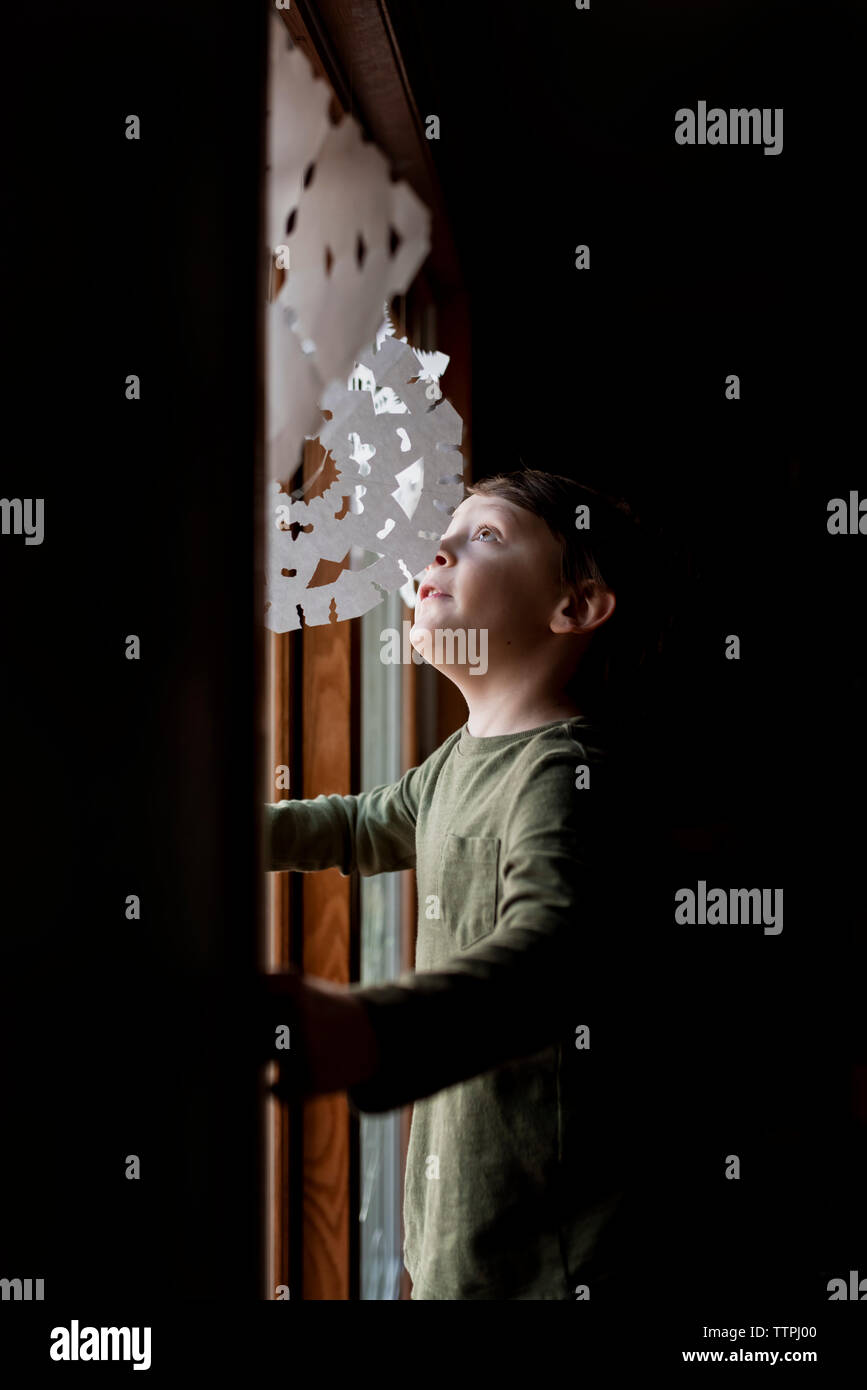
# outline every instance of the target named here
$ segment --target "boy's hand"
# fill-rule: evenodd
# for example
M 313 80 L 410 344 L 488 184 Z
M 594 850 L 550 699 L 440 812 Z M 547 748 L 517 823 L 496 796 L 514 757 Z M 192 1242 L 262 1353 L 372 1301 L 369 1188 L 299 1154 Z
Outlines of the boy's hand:
M 281 1100 L 295 1101 L 310 1095 L 340 1091 L 371 1078 L 377 1067 L 377 1045 L 364 1004 L 346 985 L 338 984 L 291 969 L 284 973 L 265 975 L 262 981 L 265 998 L 265 1010 L 271 1038 L 271 1054 L 281 1062 L 279 1079 L 269 1090 Z M 277 1053 L 274 1043 L 276 1027 L 283 1023 L 290 1028 L 290 1049 Z

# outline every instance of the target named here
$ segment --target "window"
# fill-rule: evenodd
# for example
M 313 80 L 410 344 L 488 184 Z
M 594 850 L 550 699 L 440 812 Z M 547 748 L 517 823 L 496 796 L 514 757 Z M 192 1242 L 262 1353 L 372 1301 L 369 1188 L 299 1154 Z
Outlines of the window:
M 267 634 L 266 706 L 261 734 L 267 753 L 267 779 L 262 799 L 356 793 L 396 780 L 465 719 L 465 705 L 455 690 L 434 692 L 435 673 L 412 663 L 391 666 L 380 659 L 383 629 L 401 629 L 410 612 L 397 591 L 362 618 Z M 409 1296 L 410 1279 L 403 1267 L 401 1209 L 411 1107 L 387 1115 L 353 1117 L 343 1093 L 292 1106 L 267 1102 L 269 1298 L 284 1284 L 292 1299 L 395 1299 Z M 415 872 L 345 879 L 336 868 L 308 874 L 273 874 L 270 881 L 269 970 L 297 967 L 312 975 L 342 982 L 387 980 L 413 965 L 416 918 Z M 446 391 L 465 423 L 463 454 L 469 456 L 470 317 L 438 191 L 432 184 L 425 149 L 408 107 L 395 106 L 391 130 L 371 132 L 385 155 L 405 168 L 418 197 L 438 213 L 438 241 L 405 297 L 396 295 L 389 306 L 396 333 L 421 350 L 441 349 L 451 356 L 452 369 Z M 347 107 L 348 86 L 340 77 L 349 41 L 353 63 L 353 115 L 380 108 L 383 84 L 391 83 L 397 102 L 405 104 L 404 81 L 387 36 L 366 25 L 363 33 L 308 34 L 298 11 L 280 12 L 293 40 L 332 89 L 331 118 Z M 336 472 L 317 441 L 299 442 L 303 458 L 291 479 L 282 467 L 283 491 L 306 487 L 306 499 L 326 490 Z M 322 561 L 312 584 L 332 582 L 346 563 L 359 570 L 373 558 L 354 547 L 346 562 Z M 268 297 L 273 304 L 284 282 L 284 271 L 272 267 Z M 277 767 L 288 767 L 289 787 L 274 782 Z M 436 342 L 438 310 L 445 341 Z M 292 231 L 284 234 L 292 255 Z
M 360 1116 L 360 1297 L 365 1300 L 399 1299 L 403 1269 L 400 1209 L 402 1192 L 401 1113 Z M 361 698 L 362 747 L 361 776 L 364 790 L 398 779 L 402 774 L 401 737 L 404 709 L 402 667 L 381 662 L 381 631 L 388 626 L 400 631 L 407 611 L 399 592 L 393 592 L 376 608 L 361 618 L 362 693 Z M 395 977 L 405 968 L 402 929 L 403 874 L 398 873 L 364 878 L 361 882 L 361 926 L 360 981 L 373 982 Z

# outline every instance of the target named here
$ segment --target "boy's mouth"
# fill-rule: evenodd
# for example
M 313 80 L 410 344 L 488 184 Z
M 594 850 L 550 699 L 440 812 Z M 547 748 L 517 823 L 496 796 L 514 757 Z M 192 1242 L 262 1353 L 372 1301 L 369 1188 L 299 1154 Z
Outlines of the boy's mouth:
M 440 589 L 435 585 L 431 583 L 423 583 L 418 592 L 418 598 L 420 603 L 429 598 L 448 598 L 452 596 L 446 592 Z

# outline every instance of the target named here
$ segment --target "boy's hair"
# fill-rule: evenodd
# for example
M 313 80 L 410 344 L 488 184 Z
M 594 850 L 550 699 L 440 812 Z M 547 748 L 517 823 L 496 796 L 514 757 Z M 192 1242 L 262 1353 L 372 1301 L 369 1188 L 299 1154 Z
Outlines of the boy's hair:
M 560 581 L 563 591 L 572 591 L 580 599 L 598 587 L 616 596 L 615 612 L 597 629 L 566 688 L 568 693 L 590 710 L 604 704 L 612 714 L 637 696 L 636 680 L 662 646 L 661 606 L 655 587 L 650 540 L 644 524 L 625 500 L 595 490 L 564 476 L 524 467 L 520 470 L 486 477 L 468 486 L 466 495 L 499 496 L 541 517 L 560 546 Z M 575 526 L 576 509 L 583 504 L 589 508 L 589 528 L 580 530 Z

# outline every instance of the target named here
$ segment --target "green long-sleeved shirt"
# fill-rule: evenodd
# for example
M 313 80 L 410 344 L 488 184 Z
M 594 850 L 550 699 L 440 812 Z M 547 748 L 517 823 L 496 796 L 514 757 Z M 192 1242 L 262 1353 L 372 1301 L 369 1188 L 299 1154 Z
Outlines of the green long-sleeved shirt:
M 474 738 L 465 725 L 396 782 L 358 795 L 327 795 L 266 805 L 264 860 L 267 869 L 311 871 L 334 866 L 366 875 L 415 867 L 419 905 L 415 969 L 381 985 L 351 986 L 366 1006 L 381 1049 L 382 1065 L 374 1079 L 348 1092 L 353 1109 L 377 1112 L 414 1102 L 404 1198 L 405 1256 L 415 1299 L 565 1299 L 606 1269 L 604 1233 L 621 1199 L 615 1114 L 625 1033 L 618 1027 L 609 958 L 614 942 L 611 815 L 604 747 L 598 730 L 584 719 L 571 719 L 512 734 Z M 589 770 L 589 786 L 576 786 L 582 764 Z

